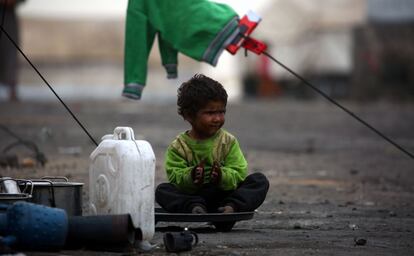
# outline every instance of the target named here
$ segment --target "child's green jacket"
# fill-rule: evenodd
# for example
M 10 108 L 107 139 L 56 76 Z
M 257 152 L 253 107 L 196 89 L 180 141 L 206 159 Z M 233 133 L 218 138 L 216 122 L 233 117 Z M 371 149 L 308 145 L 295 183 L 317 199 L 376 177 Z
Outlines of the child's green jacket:
M 197 191 L 197 187 L 193 184 L 191 172 L 201 161 L 205 161 L 204 183 L 210 183 L 210 172 L 214 161 L 219 162 L 222 173 L 221 180 L 218 186 L 224 190 L 235 190 L 239 184 L 247 177 L 247 162 L 244 157 L 236 138 L 225 130 L 221 129 L 212 137 L 202 141 L 195 140 L 189 137 L 186 132 L 180 134 L 169 146 L 166 153 L 165 166 L 167 175 L 169 182 L 175 185 L 181 190 L 189 193 L 193 193 Z
M 180 52 L 196 60 L 203 61 L 215 66 L 222 52 L 238 33 L 238 16 L 232 8 L 226 5 L 203 0 L 129 0 L 127 11 L 125 41 L 124 86 L 123 95 L 130 98 L 139 99 L 146 82 L 147 70 L 147 60 L 156 35 L 158 35 L 158 43 L 163 66 L 167 69 L 167 78 L 175 78 L 177 74 L 177 54 Z

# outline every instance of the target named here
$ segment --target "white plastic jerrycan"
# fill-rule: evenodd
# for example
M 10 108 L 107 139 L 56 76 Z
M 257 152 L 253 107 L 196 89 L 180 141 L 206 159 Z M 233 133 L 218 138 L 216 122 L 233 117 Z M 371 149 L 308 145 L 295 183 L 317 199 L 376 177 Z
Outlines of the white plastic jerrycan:
M 154 234 L 154 188 L 155 156 L 151 146 L 147 141 L 141 140 L 135 140 L 132 128 L 128 127 L 118 127 L 114 129 L 114 134 L 105 135 L 96 149 L 91 153 L 90 157 L 91 161 L 89 175 L 89 188 L 90 212 L 92 215 L 101 214 L 130 214 L 135 228 L 142 230 L 142 241 L 150 241 Z

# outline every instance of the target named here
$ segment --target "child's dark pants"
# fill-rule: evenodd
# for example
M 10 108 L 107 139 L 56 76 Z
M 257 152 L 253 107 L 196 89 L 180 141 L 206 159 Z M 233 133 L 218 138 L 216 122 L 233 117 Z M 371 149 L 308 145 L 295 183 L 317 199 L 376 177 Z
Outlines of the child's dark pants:
M 266 177 L 260 173 L 254 173 L 246 177 L 246 179 L 233 191 L 224 191 L 216 186 L 209 184 L 204 185 L 194 194 L 190 194 L 182 192 L 172 184 L 168 183 L 163 183 L 158 186 L 155 193 L 155 198 L 158 204 L 165 210 L 169 212 L 191 212 L 193 206 L 198 205 L 202 205 L 206 207 L 208 212 L 217 212 L 217 208 L 226 205 L 230 205 L 234 207 L 236 211 L 241 212 L 252 211 L 259 207 L 263 202 L 266 196 L 269 187 L 269 183 Z

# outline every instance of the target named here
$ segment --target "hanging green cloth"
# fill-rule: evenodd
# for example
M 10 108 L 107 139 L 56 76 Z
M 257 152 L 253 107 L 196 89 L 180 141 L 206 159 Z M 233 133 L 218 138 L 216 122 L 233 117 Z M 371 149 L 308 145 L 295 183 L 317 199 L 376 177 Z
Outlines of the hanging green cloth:
M 148 57 L 157 34 L 162 63 L 167 72 L 167 78 L 177 78 L 177 54 L 180 52 L 198 61 L 203 61 L 215 66 L 222 52 L 238 33 L 238 16 L 232 8 L 226 5 L 203 0 L 129 0 L 127 10 L 125 44 L 124 83 L 123 96 L 139 100 L 146 82 Z

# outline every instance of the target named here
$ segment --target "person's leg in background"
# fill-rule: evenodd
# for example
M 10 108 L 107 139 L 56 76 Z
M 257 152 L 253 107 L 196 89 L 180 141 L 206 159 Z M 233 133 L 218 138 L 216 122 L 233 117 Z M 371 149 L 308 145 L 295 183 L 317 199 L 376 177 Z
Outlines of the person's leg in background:
M 17 50 L 13 44 L 1 29 L 0 34 L 0 83 L 9 87 L 9 94 L 8 96 L 10 101 L 17 101 L 18 99 L 17 91 L 18 75 L 18 59 Z M 16 14 L 16 8 L 19 1 L 11 0 L 0 0 L 0 23 L 3 28 L 14 41 L 19 45 L 19 39 L 18 20 Z

